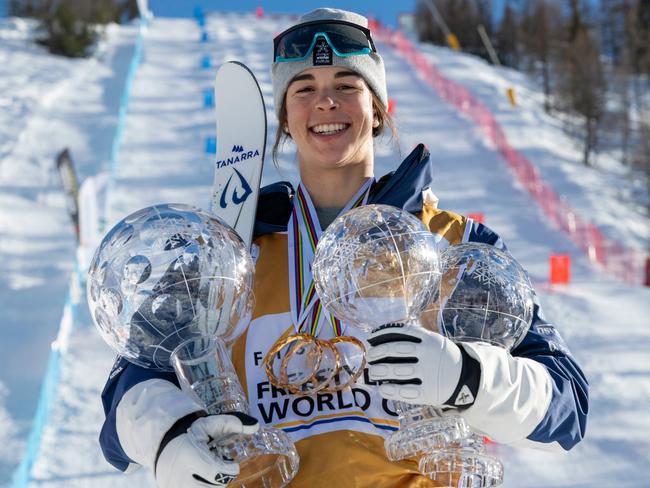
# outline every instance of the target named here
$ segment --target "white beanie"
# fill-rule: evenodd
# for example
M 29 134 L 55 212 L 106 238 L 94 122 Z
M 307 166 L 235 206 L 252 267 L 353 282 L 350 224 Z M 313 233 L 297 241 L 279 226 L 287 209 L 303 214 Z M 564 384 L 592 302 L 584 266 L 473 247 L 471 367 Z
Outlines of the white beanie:
M 368 54 L 340 57 L 333 53 L 331 66 L 339 66 L 346 67 L 362 76 L 365 81 L 387 109 L 388 103 L 384 64 L 380 55 L 374 51 Z M 304 70 L 320 66 L 314 66 L 312 55 L 303 60 L 297 61 L 273 62 L 271 73 L 276 116 L 280 118 L 280 112 L 288 86 L 293 78 Z M 319 8 L 300 17 L 297 24 L 315 21 L 340 20 L 356 24 L 368 28 L 368 19 L 358 14 L 342 10 L 329 8 Z

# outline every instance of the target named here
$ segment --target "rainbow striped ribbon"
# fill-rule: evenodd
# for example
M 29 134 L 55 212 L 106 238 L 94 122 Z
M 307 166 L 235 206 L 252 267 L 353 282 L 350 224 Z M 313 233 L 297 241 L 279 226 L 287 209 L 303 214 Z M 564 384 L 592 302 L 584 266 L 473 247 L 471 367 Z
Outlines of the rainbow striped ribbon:
M 288 225 L 288 241 L 291 317 L 297 333 L 309 332 L 312 336 L 317 336 L 323 317 L 331 323 L 334 336 L 339 336 L 343 334 L 342 326 L 339 320 L 324 310 L 321 302 L 317 295 L 311 272 L 311 268 L 317 244 L 322 232 L 315 208 L 309 195 L 301 182 L 295 194 L 292 212 Z M 370 177 L 355 195 L 341 211 L 339 215 L 366 203 L 369 195 L 369 191 L 375 180 Z

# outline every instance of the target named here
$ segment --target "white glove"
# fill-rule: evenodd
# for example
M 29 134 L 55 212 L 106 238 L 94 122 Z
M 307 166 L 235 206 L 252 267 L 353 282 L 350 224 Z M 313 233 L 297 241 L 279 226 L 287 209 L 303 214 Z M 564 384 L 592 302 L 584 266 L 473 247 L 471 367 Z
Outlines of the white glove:
M 371 333 L 367 340 L 371 346 L 368 350 L 367 356 L 369 367 L 368 371 L 370 379 L 379 383 L 379 393 L 383 398 L 415 404 L 423 404 L 435 406 L 450 406 L 460 408 L 467 408 L 474 402 L 480 379 L 480 364 L 450 340 L 439 334 L 418 327 L 399 324 L 390 324 Z
M 214 452 L 209 449 L 209 443 L 230 434 L 242 433 L 247 434 L 253 434 L 260 428 L 257 421 L 251 417 L 239 413 L 235 414 L 213 415 L 199 418 L 193 422 L 187 431 L 174 438 L 163 447 L 156 464 L 155 477 L 159 488 L 198 488 L 212 486 L 225 487 L 239 475 L 239 465 L 233 461 L 219 459 Z

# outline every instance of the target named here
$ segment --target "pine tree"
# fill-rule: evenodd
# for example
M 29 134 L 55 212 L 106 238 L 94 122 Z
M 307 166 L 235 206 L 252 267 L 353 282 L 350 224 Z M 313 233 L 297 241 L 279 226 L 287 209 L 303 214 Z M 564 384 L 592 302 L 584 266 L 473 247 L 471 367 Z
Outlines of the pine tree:
M 48 14 L 43 18 L 41 27 L 44 31 L 44 35 L 38 42 L 48 48 L 50 53 L 70 57 L 83 57 L 88 55 L 89 50 L 96 40 L 97 35 L 90 23 L 80 17 L 78 12 L 72 1 L 66 1 L 58 2 Z
M 133 9 L 133 0 L 10 0 L 9 9 L 10 15 L 24 16 L 39 19 L 40 23 L 41 36 L 36 42 L 46 47 L 51 53 L 71 57 L 82 57 L 88 55 L 98 36 L 97 26 L 113 22 L 119 22 L 124 13 Z
M 553 89 L 553 65 L 558 48 L 556 40 L 558 36 L 558 23 L 562 16 L 560 8 L 555 2 L 544 0 L 529 0 L 525 6 L 520 32 L 521 45 L 528 59 L 528 71 L 541 77 L 541 81 L 544 94 L 544 107 L 546 112 L 550 112 L 552 108 L 551 100 Z
M 508 1 L 505 6 L 502 18 L 496 37 L 496 49 L 501 63 L 514 68 L 518 68 L 520 64 L 520 53 L 519 46 L 520 42 L 518 32 L 519 28 L 517 14 L 515 10 Z
M 586 20 L 585 8 L 580 0 L 570 0 L 570 13 L 566 29 L 566 36 L 567 42 L 563 44 L 560 64 L 558 88 L 566 107 L 581 117 L 584 138 L 583 145 L 583 163 L 591 166 L 593 154 L 598 149 L 598 139 L 600 124 L 603 118 L 605 108 L 607 89 L 600 47 L 598 42 Z

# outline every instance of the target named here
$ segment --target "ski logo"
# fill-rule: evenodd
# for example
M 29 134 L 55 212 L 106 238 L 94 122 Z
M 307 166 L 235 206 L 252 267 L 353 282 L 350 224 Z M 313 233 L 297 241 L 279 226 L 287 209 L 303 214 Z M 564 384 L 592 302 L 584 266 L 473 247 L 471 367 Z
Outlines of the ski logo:
M 464 384 L 454 402 L 454 406 L 461 406 L 468 405 L 473 403 L 475 399 L 467 385 Z
M 240 162 L 260 156 L 260 152 L 258 149 L 246 151 L 242 145 L 233 145 L 231 152 L 232 154 L 231 156 L 222 160 L 216 161 L 216 169 L 222 168 L 236 164 Z
M 221 194 L 220 201 L 220 207 L 223 209 L 227 208 L 228 204 L 227 198 L 230 197 L 230 201 L 236 206 L 242 204 L 252 193 L 251 187 L 243 176 L 238 170 L 233 168 L 234 172 L 230 177 L 226 183 Z M 232 190 L 230 195 L 228 195 L 228 190 L 235 175 L 238 176 L 240 185 L 233 185 Z M 237 193 L 239 189 L 242 193 Z
M 217 483 L 217 486 L 225 486 L 231 483 L 236 477 L 236 476 L 228 474 L 222 473 L 218 473 L 215 477 L 214 481 Z
M 327 41 L 323 36 L 319 36 L 313 49 L 313 66 L 329 65 L 333 65 L 333 55 L 332 48 Z

